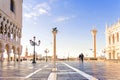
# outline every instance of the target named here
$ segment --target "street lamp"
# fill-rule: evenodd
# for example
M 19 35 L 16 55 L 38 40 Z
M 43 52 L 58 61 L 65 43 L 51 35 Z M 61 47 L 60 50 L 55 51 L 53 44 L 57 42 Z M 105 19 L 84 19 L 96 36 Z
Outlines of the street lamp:
M 94 27 L 91 31 L 92 35 L 93 35 L 94 41 L 93 40 L 94 44 L 94 58 L 96 58 L 96 37 L 97 31 Z
M 54 66 L 55 69 L 56 65 L 55 67 L 56 57 L 56 35 L 58 31 L 56 26 L 55 28 L 52 29 L 52 32 L 54 37 L 53 42 L 54 40 L 53 49 L 54 49 L 53 52 L 54 52 L 53 56 L 54 60 L 53 58 Z
M 30 40 L 30 43 L 34 48 L 33 61 L 32 63 L 36 63 L 35 58 L 35 46 L 39 46 L 40 44 L 40 39 L 37 44 L 35 41 L 36 37 L 34 35 L 33 40 Z
M 46 47 L 46 50 L 44 51 L 46 54 L 46 63 L 47 61 L 47 53 L 49 53 L 49 51 Z

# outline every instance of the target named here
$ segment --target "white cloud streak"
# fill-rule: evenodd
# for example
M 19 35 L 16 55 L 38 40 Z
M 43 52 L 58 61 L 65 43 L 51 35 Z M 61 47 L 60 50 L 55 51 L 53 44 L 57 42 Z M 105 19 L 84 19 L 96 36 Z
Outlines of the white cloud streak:
M 40 3 L 42 4 L 38 4 L 34 6 L 30 4 L 24 4 L 23 7 L 25 10 L 23 14 L 24 18 L 32 18 L 37 17 L 43 15 L 49 15 L 51 13 L 49 13 L 51 9 L 51 7 L 46 3 Z
M 59 17 L 54 21 L 59 22 L 63 22 L 71 19 L 75 17 L 73 16 L 68 17 L 62 16 L 60 17 Z

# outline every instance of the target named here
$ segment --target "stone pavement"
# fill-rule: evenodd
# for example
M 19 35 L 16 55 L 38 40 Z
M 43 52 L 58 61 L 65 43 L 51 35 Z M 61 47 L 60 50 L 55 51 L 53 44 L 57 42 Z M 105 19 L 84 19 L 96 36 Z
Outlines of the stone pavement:
M 119 72 L 120 68 L 120 63 L 109 62 L 107 61 L 108 62 L 104 61 L 86 61 L 82 64 L 77 62 L 70 62 L 68 63 L 67 61 L 68 64 L 86 73 L 93 76 L 99 80 L 120 80 L 120 70 Z
M 105 62 L 101 61 L 86 61 L 83 63 L 82 63 L 78 61 L 61 62 L 57 62 L 56 65 L 56 67 L 53 71 L 53 63 L 51 62 L 41 62 L 39 61 L 35 64 L 30 63 L 32 62 L 27 61 L 26 62 L 14 63 L 15 62 L 5 63 L 0 63 L 0 80 L 120 80 L 120 63 Z
M 66 66 L 64 64 L 58 63 L 57 66 L 58 71 L 57 74 L 57 80 L 88 80 L 86 78 L 79 74 L 77 72 Z

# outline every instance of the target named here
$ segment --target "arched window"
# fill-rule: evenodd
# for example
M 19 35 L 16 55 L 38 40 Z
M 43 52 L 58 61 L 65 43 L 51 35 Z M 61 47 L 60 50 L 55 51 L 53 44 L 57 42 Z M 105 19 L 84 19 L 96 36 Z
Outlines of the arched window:
M 13 12 L 15 12 L 15 7 L 14 0 L 10 0 L 10 10 Z
M 114 33 L 112 37 L 113 45 L 115 42 Z
M 117 33 L 117 42 L 119 42 L 119 33 Z
M 111 44 L 111 37 L 109 35 L 109 44 Z

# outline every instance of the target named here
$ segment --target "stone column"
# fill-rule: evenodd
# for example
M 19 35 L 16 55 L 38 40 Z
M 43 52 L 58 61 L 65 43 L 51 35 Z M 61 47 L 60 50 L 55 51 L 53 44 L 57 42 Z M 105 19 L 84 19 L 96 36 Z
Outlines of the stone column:
M 21 47 L 20 45 L 19 50 L 17 50 L 18 52 L 18 60 L 20 63 L 20 60 L 21 56 L 20 58 L 22 51 L 22 45 Z
M 9 49 L 7 51 L 8 59 L 8 63 L 10 60 L 10 59 L 11 47 L 9 45 Z
M 1 59 L 0 59 L 2 63 L 4 60 L 3 53 L 0 53 Z
M 14 62 L 16 62 L 16 53 L 14 53 Z
M 20 54 L 18 54 L 18 62 L 20 62 Z
M 4 58 L 3 59 L 4 48 L 1 48 L 0 51 L 0 56 L 1 60 L 0 58 L 1 62 L 2 62 Z
M 93 36 L 94 41 L 93 39 L 94 46 L 94 58 L 96 58 L 96 36 L 97 30 L 95 28 L 92 30 L 91 31 L 92 34 Z
M 10 60 L 10 53 L 7 53 L 8 57 L 8 63 Z
M 14 55 L 14 62 L 16 62 L 16 58 L 17 50 L 15 48 Z
M 56 61 L 56 40 L 57 28 L 53 28 L 53 31 L 52 31 L 54 39 L 53 40 L 54 43 L 53 46 L 54 51 L 53 49 L 54 54 L 53 56 L 54 60 L 53 58 L 54 65 L 54 68 L 56 68 L 56 63 L 55 65 Z

